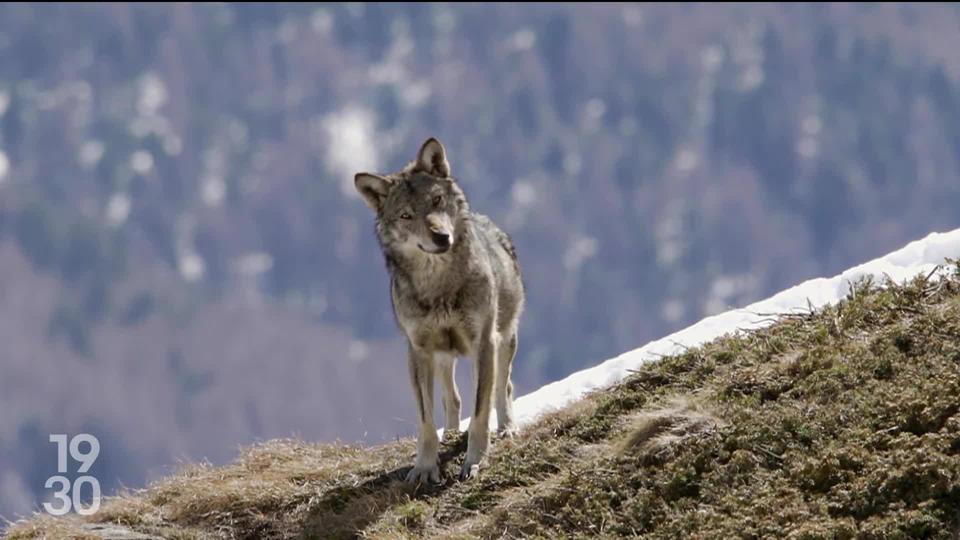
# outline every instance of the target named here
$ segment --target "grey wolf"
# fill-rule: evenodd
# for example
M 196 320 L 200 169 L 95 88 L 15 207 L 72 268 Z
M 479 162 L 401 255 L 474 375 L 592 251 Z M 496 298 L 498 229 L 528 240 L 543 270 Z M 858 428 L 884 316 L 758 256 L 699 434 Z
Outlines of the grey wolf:
M 432 419 L 434 375 L 439 376 L 442 388 L 445 433 L 459 431 L 461 401 L 453 375 L 457 356 L 474 359 L 475 407 L 468 430 L 467 447 L 459 478 L 466 479 L 476 477 L 490 443 L 489 424 L 491 401 L 495 401 L 499 432 L 509 437 L 515 433 L 512 408 L 511 366 L 518 346 L 518 325 L 524 302 L 524 290 L 516 251 L 510 238 L 486 216 L 472 212 L 462 190 L 453 177 L 443 144 L 432 137 L 421 146 L 416 158 L 395 174 L 356 173 L 355 188 L 376 215 L 376 233 L 389 273 L 392 306 L 397 324 L 406 337 L 410 377 L 417 407 L 418 429 L 416 460 L 405 481 L 412 483 L 439 482 L 437 430 Z

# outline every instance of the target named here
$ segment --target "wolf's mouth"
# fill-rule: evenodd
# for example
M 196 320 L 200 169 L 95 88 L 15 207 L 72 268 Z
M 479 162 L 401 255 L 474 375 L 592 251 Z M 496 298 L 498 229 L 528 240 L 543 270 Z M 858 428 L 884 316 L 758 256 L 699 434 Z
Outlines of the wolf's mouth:
M 418 247 L 423 251 L 429 254 L 441 254 L 445 253 L 450 250 L 450 247 L 448 246 L 440 248 L 441 247 L 436 247 L 431 250 L 424 247 L 418 243 Z

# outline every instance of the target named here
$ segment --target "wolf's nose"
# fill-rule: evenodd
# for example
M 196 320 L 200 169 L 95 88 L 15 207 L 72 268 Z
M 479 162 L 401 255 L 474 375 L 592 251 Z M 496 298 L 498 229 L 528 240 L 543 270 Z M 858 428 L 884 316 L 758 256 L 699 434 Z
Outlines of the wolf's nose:
M 432 239 L 435 245 L 440 248 L 448 248 L 450 245 L 450 235 L 446 233 L 431 232 Z

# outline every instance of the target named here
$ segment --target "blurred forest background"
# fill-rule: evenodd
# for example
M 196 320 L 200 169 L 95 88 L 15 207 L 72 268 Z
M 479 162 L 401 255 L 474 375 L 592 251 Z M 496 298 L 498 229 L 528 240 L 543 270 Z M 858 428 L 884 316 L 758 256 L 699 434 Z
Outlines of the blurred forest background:
M 49 494 L 43 483 L 57 468 L 49 433 L 94 433 L 103 450 L 92 472 L 109 492 L 120 484 L 136 487 L 182 460 L 224 462 L 253 440 L 298 435 L 306 439 L 378 442 L 415 433 L 403 343 L 390 312 L 387 278 L 368 210 L 354 193 L 351 176 L 361 170 L 389 172 L 403 166 L 427 136 L 439 136 L 474 209 L 490 215 L 517 243 L 529 296 L 514 375 L 519 395 L 732 306 L 741 306 L 809 278 L 836 273 L 933 231 L 960 227 L 960 8 L 955 4 L 536 5 L 532 4 L 0 4 L 0 499 L 0 514 L 9 518 L 34 509 Z M 470 367 L 459 369 L 462 393 L 470 394 Z

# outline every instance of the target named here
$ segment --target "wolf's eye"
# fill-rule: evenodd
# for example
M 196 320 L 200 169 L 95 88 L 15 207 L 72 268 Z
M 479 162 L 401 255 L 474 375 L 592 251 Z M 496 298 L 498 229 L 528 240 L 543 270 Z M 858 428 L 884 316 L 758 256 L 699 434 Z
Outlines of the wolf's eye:
M 412 217 L 409 213 L 405 212 L 400 215 L 400 217 L 401 219 L 408 220 L 412 219 Z
M 438 195 L 436 196 L 435 196 L 433 200 L 433 204 L 434 206 L 438 206 L 440 204 L 442 200 L 442 196 Z

